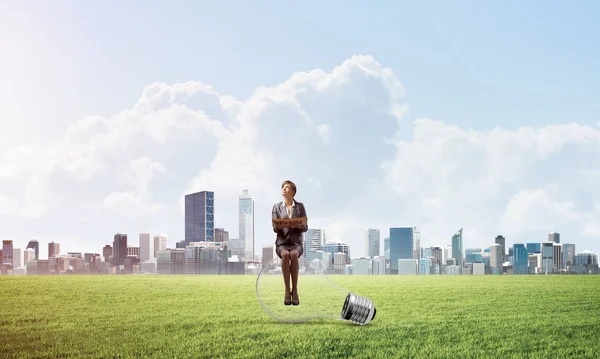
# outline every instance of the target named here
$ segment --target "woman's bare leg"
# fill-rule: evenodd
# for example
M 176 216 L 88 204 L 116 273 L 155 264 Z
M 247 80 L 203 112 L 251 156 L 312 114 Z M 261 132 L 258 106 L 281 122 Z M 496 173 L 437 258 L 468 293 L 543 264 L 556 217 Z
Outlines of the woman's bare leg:
M 298 295 L 297 290 L 299 270 L 299 252 L 295 250 L 290 251 L 291 266 L 292 292 L 292 298 L 294 302 L 298 302 Z
M 289 302 L 291 300 L 290 297 L 290 252 L 286 250 L 282 250 L 281 252 L 282 260 L 282 270 L 284 279 L 285 289 L 285 301 Z

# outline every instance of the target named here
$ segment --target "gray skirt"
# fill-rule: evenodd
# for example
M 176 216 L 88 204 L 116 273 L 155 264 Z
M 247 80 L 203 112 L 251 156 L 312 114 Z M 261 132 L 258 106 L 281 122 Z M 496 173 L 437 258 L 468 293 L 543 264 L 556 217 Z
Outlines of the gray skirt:
M 299 244 L 298 244 L 288 243 L 290 244 L 285 244 L 277 245 L 276 248 L 276 253 L 280 259 L 281 257 L 282 259 L 281 251 L 286 250 L 290 251 L 294 250 L 298 251 L 299 255 L 299 257 L 301 257 L 303 253 L 303 246 Z

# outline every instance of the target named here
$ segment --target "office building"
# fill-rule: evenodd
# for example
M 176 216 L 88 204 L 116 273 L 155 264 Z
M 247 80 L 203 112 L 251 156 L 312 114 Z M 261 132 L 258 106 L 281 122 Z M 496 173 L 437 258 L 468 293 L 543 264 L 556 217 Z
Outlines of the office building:
M 372 269 L 371 265 L 372 259 L 369 257 L 361 257 L 359 258 L 355 258 L 351 260 L 352 266 L 352 270 L 354 275 L 369 275 L 372 273 Z
M 514 257 L 513 274 L 528 274 L 529 262 L 529 256 L 526 248 L 524 244 L 520 243 L 516 243 L 513 247 L 514 248 L 513 259 Z
M 155 235 L 153 238 L 153 252 L 154 250 L 153 257 L 157 259 L 158 251 L 162 251 L 167 249 L 168 245 L 168 239 L 167 235 L 163 234 L 159 234 L 161 235 Z
M 275 246 L 273 245 L 265 245 L 267 246 L 263 246 L 262 251 L 262 261 L 261 261 L 263 266 L 268 264 L 276 257 L 275 250 Z
M 554 252 L 553 261 L 553 271 L 556 272 L 560 272 L 563 268 L 563 251 L 562 244 L 561 244 L 557 242 L 553 242 L 553 248 Z
M 48 243 L 48 258 L 51 258 L 59 255 L 60 253 L 60 244 L 52 241 Z
M 575 262 L 575 244 L 565 243 L 562 244 L 563 254 L 563 268 L 567 270 L 567 267 L 574 264 Z
M 23 253 L 23 264 L 26 265 L 28 261 L 36 260 L 35 257 L 35 250 L 31 248 L 26 248 Z
M 350 255 L 351 255 L 349 246 L 345 243 L 341 242 L 330 242 L 328 243 L 324 243 L 321 247 L 321 251 L 330 253 L 334 265 L 335 263 L 335 257 L 336 253 L 343 253 L 345 260 L 344 266 L 345 265 L 350 263 Z
M 112 246 L 110 245 L 105 245 L 103 248 L 103 255 L 105 262 L 109 262 L 110 258 L 112 255 Z
M 380 229 L 366 229 L 364 234 L 365 248 L 365 256 L 372 258 L 380 255 Z
M 35 260 L 39 260 L 39 243 L 37 240 L 33 239 L 31 240 L 30 240 L 26 248 L 27 249 L 33 249 L 34 253 L 34 258 Z
M 542 273 L 542 254 L 540 253 L 532 253 L 534 254 L 529 254 L 529 265 L 528 270 L 529 274 L 535 274 Z
M 112 264 L 113 267 L 117 266 L 121 266 L 125 264 L 125 258 L 127 257 L 128 253 L 127 234 L 118 233 L 114 235 L 113 245 Z
M 560 243 L 560 234 L 556 232 L 552 232 L 548 234 L 548 242 L 555 243 L 557 244 Z
M 505 242 L 506 242 L 505 238 L 501 235 L 498 235 L 495 239 L 495 244 L 496 244 L 500 245 L 501 261 L 504 262 L 506 257 L 506 247 Z M 490 246 L 490 250 L 491 252 L 491 248 Z
M 192 242 L 184 249 L 185 265 L 185 274 L 228 274 L 227 268 L 228 266 L 228 254 L 222 243 L 211 241 L 209 242 Z
M 24 267 L 24 264 L 22 254 L 22 250 L 19 248 L 13 248 L 13 255 L 12 262 L 13 268 L 20 268 Z
M 400 259 L 412 259 L 413 255 L 413 227 L 406 227 L 402 228 L 390 228 L 390 274 L 399 274 L 398 264 Z
M 2 243 L 2 255 L 0 255 L 1 264 L 13 266 L 13 241 L 11 240 L 3 240 Z
M 554 243 L 552 242 L 545 242 L 547 243 L 542 243 L 542 273 L 552 273 L 554 268 Z
M 252 197 L 247 190 L 243 190 L 243 194 L 239 196 L 239 240 L 244 241 L 244 259 L 247 261 L 254 261 L 255 246 L 254 239 L 254 202 Z
M 529 254 L 541 253 L 541 243 L 527 243 L 527 250 Z
M 420 250 L 421 252 L 420 243 L 420 231 L 416 228 L 418 227 L 413 227 L 413 254 L 412 259 L 420 259 Z
M 462 228 L 454 234 L 452 238 L 452 258 L 454 258 L 457 266 L 462 266 L 463 262 L 463 230 Z
M 347 263 L 347 259 L 345 253 L 339 252 L 337 252 L 333 254 L 333 263 L 334 273 L 337 274 L 343 274 Z
M 502 264 L 503 266 L 503 261 L 502 252 L 503 248 L 501 244 L 497 243 L 490 246 L 490 264 L 491 274 L 502 274 L 503 269 Z
M 473 263 L 473 275 L 485 275 L 486 272 L 484 263 Z
M 227 243 L 227 247 L 230 252 L 230 256 L 235 256 L 239 259 L 243 261 L 244 261 L 245 253 L 245 243 L 243 240 L 236 238 L 232 238 Z
M 154 240 L 150 238 L 150 233 L 140 233 L 139 238 L 139 256 L 140 262 L 147 262 L 155 259 L 154 254 Z
M 452 245 L 447 245 L 443 247 L 443 256 L 442 263 L 444 264 L 446 263 L 448 259 L 452 258 Z
M 177 245 L 181 250 L 191 242 L 214 242 L 214 192 L 208 191 L 202 191 L 195 193 L 189 194 L 185 196 L 185 238 L 183 243 Z
M 308 263 L 317 257 L 316 251 L 322 251 L 322 247 L 326 240 L 325 235 L 325 230 L 321 228 L 309 228 L 304 234 L 304 255 Z
M 229 240 L 229 232 L 227 231 L 223 228 L 215 228 L 215 242 L 228 242 Z
M 419 261 L 415 259 L 409 258 L 411 259 L 398 259 L 397 270 L 397 274 L 402 275 L 414 275 L 418 274 L 418 269 Z M 392 236 L 389 237 L 393 238 Z M 412 257 L 412 252 L 411 255 Z
M 435 266 L 436 265 L 440 268 L 444 267 L 443 266 L 443 252 L 441 247 L 432 247 L 431 250 L 431 255 L 434 259 L 433 265 Z
M 465 250 L 465 262 L 469 263 L 473 263 L 482 262 L 481 258 L 482 250 L 481 248 L 468 248 L 466 249 Z
M 386 273 L 386 260 L 384 256 L 377 256 L 372 258 L 372 274 L 375 275 L 385 275 Z
M 430 275 L 431 273 L 432 262 L 432 258 L 422 258 L 420 259 L 419 260 L 419 264 L 418 273 L 421 275 Z
M 597 255 L 592 252 L 588 250 L 584 250 L 581 252 L 576 254 L 575 259 L 575 265 L 580 266 L 598 266 L 598 259 Z

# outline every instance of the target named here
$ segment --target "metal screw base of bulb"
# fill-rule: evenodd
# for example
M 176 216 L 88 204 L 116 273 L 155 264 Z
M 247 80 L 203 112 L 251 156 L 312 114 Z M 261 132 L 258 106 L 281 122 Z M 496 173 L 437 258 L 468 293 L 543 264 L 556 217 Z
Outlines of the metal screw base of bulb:
M 376 310 L 374 305 L 372 301 L 365 297 L 358 296 L 352 293 L 348 293 L 344 305 L 342 312 L 342 319 L 348 320 L 352 322 L 360 325 L 364 325 L 370 322 L 375 318 Z

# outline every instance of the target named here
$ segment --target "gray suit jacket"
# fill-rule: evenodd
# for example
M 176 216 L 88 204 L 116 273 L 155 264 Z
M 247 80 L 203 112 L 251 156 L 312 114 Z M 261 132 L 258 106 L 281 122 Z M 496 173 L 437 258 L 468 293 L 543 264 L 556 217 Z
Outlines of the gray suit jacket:
M 297 244 L 302 245 L 302 233 L 308 231 L 308 226 L 304 226 L 300 229 L 294 228 L 273 229 L 277 236 L 275 244 L 277 245 L 288 244 Z M 274 205 L 272 211 L 272 218 L 288 218 L 287 210 L 282 201 Z M 292 209 L 292 218 L 298 218 L 307 216 L 303 203 L 295 201 L 295 205 Z

